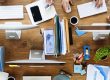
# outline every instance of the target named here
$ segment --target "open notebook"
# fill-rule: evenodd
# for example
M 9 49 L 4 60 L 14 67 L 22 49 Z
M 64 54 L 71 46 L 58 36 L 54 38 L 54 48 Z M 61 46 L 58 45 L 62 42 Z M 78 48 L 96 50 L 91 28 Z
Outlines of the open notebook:
M 103 5 L 99 8 L 95 7 L 95 2 L 91 1 L 93 2 L 90 2 L 78 5 L 77 6 L 78 11 L 80 18 L 82 18 L 94 15 L 105 12 L 107 12 L 107 7 L 105 1 L 106 0 L 103 0 Z

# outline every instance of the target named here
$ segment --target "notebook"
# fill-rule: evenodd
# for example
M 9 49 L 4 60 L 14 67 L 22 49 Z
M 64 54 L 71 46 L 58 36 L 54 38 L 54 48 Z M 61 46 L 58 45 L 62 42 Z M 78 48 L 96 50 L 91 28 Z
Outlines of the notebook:
M 20 19 L 24 18 L 23 11 L 23 5 L 13 5 L 11 6 L 0 6 L 0 19 Z
M 91 1 L 93 2 L 84 3 L 84 4 L 77 5 L 78 13 L 79 13 L 79 17 L 82 18 L 94 15 L 101 13 L 107 12 L 107 7 L 105 1 L 106 0 L 103 0 L 103 5 L 99 8 L 95 7 L 95 2 Z

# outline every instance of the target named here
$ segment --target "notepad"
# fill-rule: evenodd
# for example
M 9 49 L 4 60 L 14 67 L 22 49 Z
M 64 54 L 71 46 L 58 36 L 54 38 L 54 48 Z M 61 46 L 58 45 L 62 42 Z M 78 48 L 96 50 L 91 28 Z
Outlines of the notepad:
M 74 73 L 81 73 L 82 69 L 82 65 L 74 65 Z
M 23 11 L 23 5 L 12 5 L 10 6 L 0 6 L 0 19 L 20 19 L 24 18 Z
M 91 1 L 93 2 L 90 2 L 78 5 L 77 6 L 78 11 L 80 18 L 82 18 L 94 15 L 101 13 L 107 12 L 107 7 L 105 1 L 106 0 L 103 0 L 103 5 L 99 8 L 95 7 L 95 2 Z

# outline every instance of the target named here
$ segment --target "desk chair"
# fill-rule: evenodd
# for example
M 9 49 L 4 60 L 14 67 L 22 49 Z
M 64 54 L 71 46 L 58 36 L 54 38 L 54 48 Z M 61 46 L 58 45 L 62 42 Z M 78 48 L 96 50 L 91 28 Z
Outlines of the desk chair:
M 70 76 L 67 74 L 61 71 L 60 74 L 59 74 L 55 76 L 54 76 L 52 80 L 70 80 Z

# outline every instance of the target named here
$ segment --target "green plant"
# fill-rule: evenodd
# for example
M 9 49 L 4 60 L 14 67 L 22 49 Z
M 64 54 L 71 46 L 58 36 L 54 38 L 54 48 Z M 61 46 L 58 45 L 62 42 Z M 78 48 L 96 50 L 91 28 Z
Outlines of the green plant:
M 96 61 L 102 60 L 102 59 L 107 57 L 110 56 L 110 46 L 104 46 L 106 47 L 99 48 L 96 52 L 94 59 Z

